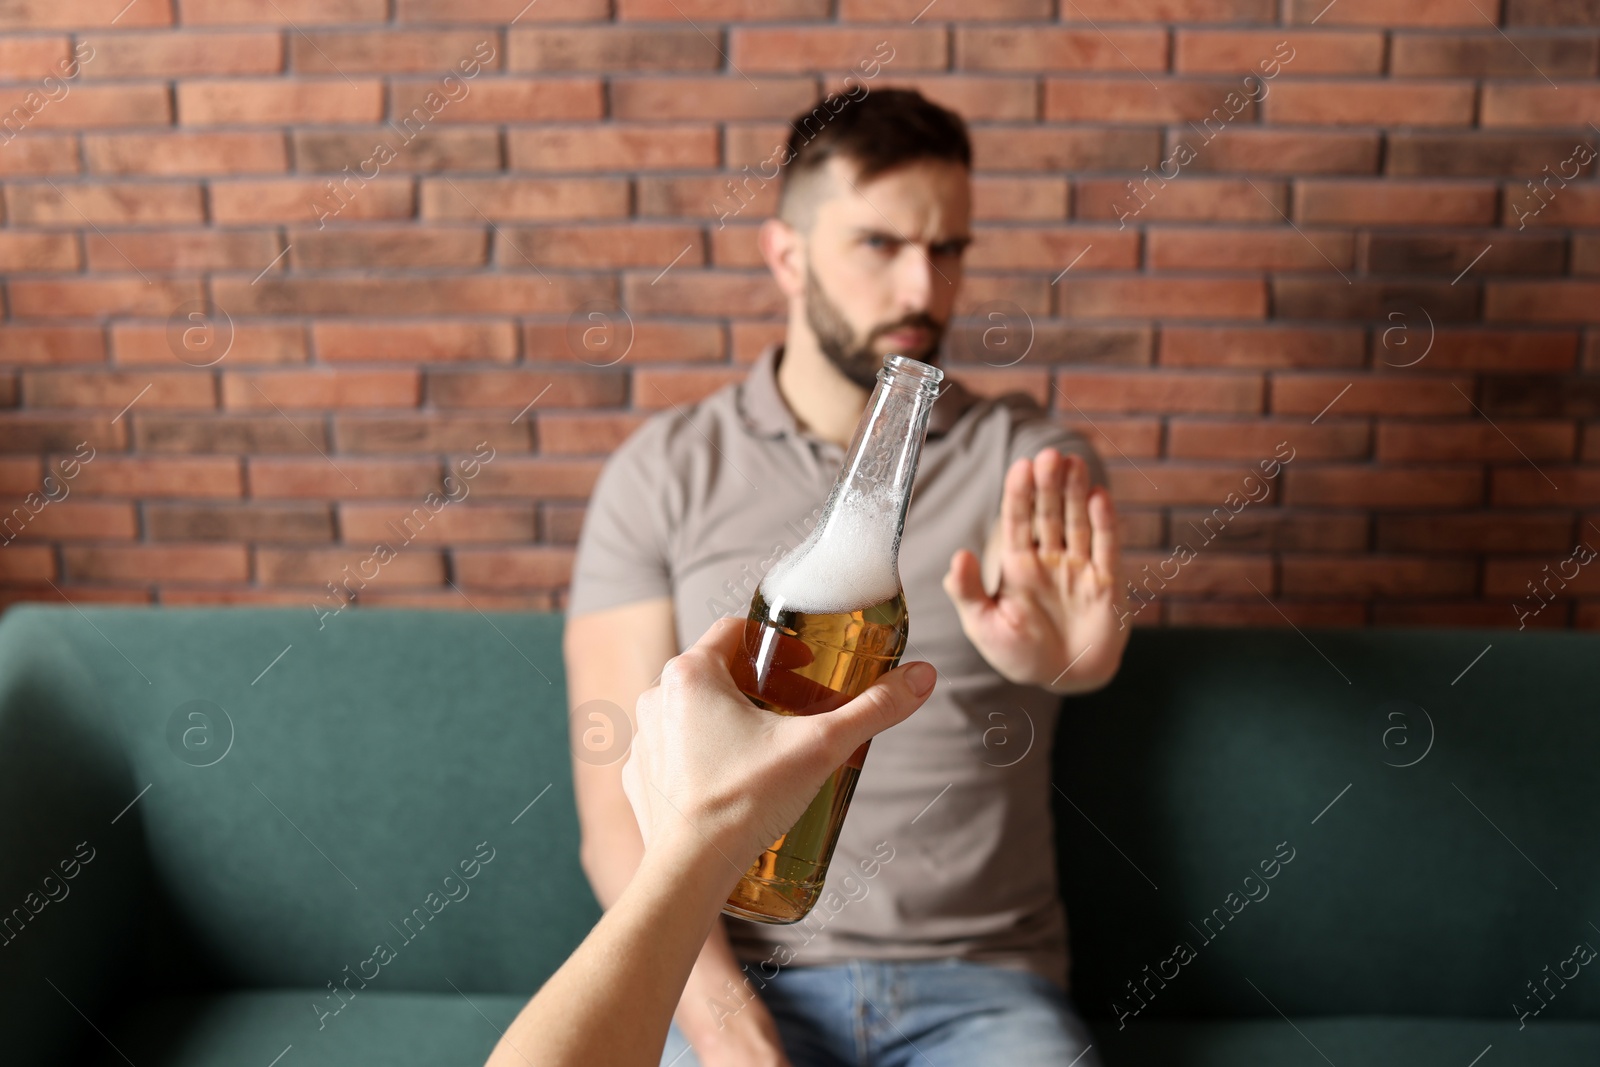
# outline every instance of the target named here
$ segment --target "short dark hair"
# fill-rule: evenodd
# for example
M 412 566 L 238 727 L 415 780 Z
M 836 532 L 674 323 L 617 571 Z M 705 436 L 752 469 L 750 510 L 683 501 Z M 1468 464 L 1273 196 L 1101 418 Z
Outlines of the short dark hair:
M 833 93 L 791 120 L 780 189 L 779 214 L 793 223 L 792 211 L 787 210 L 790 188 L 819 173 L 828 160 L 838 155 L 856 163 L 856 178 L 864 183 L 903 165 L 920 160 L 941 160 L 972 168 L 972 148 L 962 116 L 928 100 L 915 90 L 892 87 L 868 91 L 863 85 L 861 95 Z

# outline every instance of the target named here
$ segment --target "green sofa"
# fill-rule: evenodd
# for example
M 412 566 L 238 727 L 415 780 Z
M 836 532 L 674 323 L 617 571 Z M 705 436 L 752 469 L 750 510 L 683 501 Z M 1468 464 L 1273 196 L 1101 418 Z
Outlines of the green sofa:
M 566 738 L 559 614 L 361 610 L 319 620 L 310 609 L 182 609 L 17 605 L 0 620 L 0 837 L 0 1063 L 163 1066 L 473 1065 L 598 916 L 579 867 Z M 1140 630 L 1114 685 L 1071 704 L 1056 741 L 1056 819 L 1074 957 L 1074 992 L 1109 1066 L 1205 1064 L 1561 1064 L 1600 1063 L 1600 969 L 1575 960 L 1579 943 L 1600 946 L 1599 642 L 1577 633 Z

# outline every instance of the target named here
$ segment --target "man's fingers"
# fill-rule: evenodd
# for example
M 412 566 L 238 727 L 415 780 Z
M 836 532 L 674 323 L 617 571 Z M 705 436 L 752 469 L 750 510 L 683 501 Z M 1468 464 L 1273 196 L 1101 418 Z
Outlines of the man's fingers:
M 1081 561 L 1090 559 L 1091 519 L 1087 513 L 1088 477 L 1087 463 L 1080 457 L 1073 455 L 1066 484 L 1066 553 L 1072 560 Z
M 1063 474 L 1069 486 L 1074 459 L 1052 448 L 1041 451 L 1034 461 L 1035 495 L 1037 507 L 1039 551 L 1043 553 L 1059 553 L 1067 547 L 1064 539 Z M 1048 464 L 1044 457 L 1053 452 L 1057 458 Z
M 1113 583 L 1117 582 L 1120 563 L 1120 549 L 1115 512 L 1108 492 L 1101 487 L 1090 498 L 1087 510 L 1093 530 L 1092 547 L 1092 561 L 1095 567 Z
M 1031 551 L 1033 547 L 1033 476 L 1028 461 L 1020 458 L 1008 469 L 1003 488 L 1001 546 L 1017 551 Z

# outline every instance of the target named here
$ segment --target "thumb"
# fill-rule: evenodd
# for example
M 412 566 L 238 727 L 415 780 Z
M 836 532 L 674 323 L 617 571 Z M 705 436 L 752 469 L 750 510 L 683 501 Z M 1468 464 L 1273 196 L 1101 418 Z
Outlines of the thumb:
M 923 704 L 932 692 L 937 679 L 937 670 L 924 660 L 901 665 L 882 676 L 866 690 L 838 709 L 815 716 L 806 717 L 807 721 L 817 723 L 826 733 L 830 746 L 840 762 L 877 734 L 905 720 Z

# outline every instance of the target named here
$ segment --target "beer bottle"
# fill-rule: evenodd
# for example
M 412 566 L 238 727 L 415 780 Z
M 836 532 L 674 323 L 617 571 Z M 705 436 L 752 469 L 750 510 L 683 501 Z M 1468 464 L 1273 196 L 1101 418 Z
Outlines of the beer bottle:
M 891 353 L 886 358 L 822 514 L 805 540 L 770 568 L 754 594 L 732 674 L 741 689 L 755 704 L 781 714 L 810 715 L 839 708 L 897 665 L 908 641 L 908 615 L 898 570 L 898 549 L 927 424 L 944 372 L 929 364 Z M 723 914 L 764 923 L 787 924 L 804 919 L 818 898 L 869 744 L 865 743 L 831 775 L 799 820 L 757 858 L 727 899 Z

